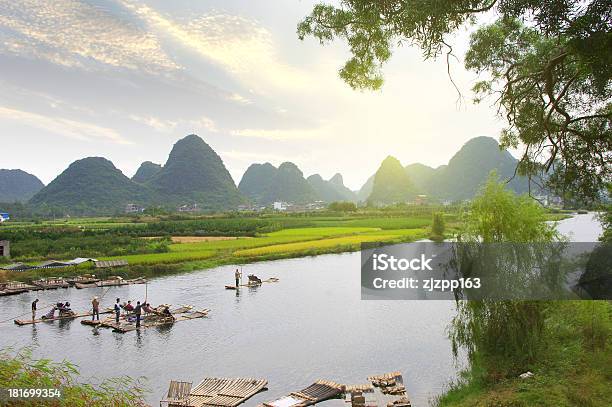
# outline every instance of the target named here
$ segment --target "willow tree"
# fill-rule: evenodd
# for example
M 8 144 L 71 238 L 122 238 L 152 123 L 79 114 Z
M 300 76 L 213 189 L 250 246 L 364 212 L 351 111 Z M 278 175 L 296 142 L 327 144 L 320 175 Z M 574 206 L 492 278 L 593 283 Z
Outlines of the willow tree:
M 492 381 L 526 371 L 530 364 L 538 360 L 542 346 L 545 342 L 544 320 L 546 308 L 549 303 L 542 301 L 499 301 L 489 299 L 480 301 L 458 301 L 457 306 L 458 311 L 451 324 L 449 331 L 455 355 L 459 355 L 461 349 L 465 350 L 474 370 L 482 373 L 484 379 Z M 545 223 L 545 213 L 542 207 L 526 196 L 518 196 L 499 181 L 494 172 L 463 214 L 462 225 L 458 237 L 458 242 L 483 246 L 507 242 L 516 243 L 508 246 L 508 250 L 517 250 L 521 252 L 509 257 L 522 258 L 528 248 L 526 244 L 531 244 L 535 252 L 549 243 L 561 240 L 553 225 Z
M 465 68 L 485 74 L 486 79 L 477 83 L 474 88 L 476 103 L 491 96 L 498 112 L 508 123 L 500 138 L 503 147 L 521 147 L 522 155 L 516 170 L 534 181 L 545 178 L 558 193 L 591 200 L 596 199 L 611 176 L 612 136 L 610 125 L 612 113 L 610 76 L 612 72 L 612 3 L 607 0 L 576 1 L 570 0 L 341 0 L 335 5 L 319 3 L 297 27 L 298 38 L 313 36 L 323 44 L 338 38 L 347 41 L 352 55 L 339 72 L 341 78 L 354 89 L 379 89 L 383 84 L 382 65 L 389 60 L 398 45 L 406 44 L 419 47 L 425 59 L 446 57 L 448 64 L 453 53 L 449 40 L 462 26 L 478 23 L 479 14 L 487 13 L 495 15 L 494 23 L 479 26 L 472 36 L 465 60 Z

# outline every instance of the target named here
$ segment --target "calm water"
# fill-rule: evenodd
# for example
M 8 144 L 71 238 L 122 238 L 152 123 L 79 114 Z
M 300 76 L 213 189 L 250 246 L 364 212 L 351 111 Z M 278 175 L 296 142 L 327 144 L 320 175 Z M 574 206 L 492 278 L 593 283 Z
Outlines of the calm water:
M 120 334 L 104 329 L 97 330 L 81 325 L 79 321 L 58 321 L 21 327 L 5 322 L 0 331 L 0 347 L 35 345 L 35 356 L 58 360 L 67 359 L 79 365 L 84 380 L 97 381 L 106 377 L 125 375 L 147 377 L 151 393 L 147 401 L 156 406 L 171 379 L 199 382 L 203 376 L 239 376 L 268 378 L 270 390 L 252 398 L 245 405 L 254 405 L 302 388 L 320 378 L 346 383 L 364 383 L 368 375 L 397 370 L 401 370 L 414 406 L 426 406 L 430 397 L 440 393 L 457 374 L 445 330 L 454 313 L 454 303 L 449 301 L 360 301 L 359 252 L 261 263 L 245 266 L 244 273 L 254 273 L 263 278 L 278 277 L 281 281 L 237 292 L 223 289 L 225 284 L 231 284 L 234 270 L 231 266 L 155 279 L 148 284 L 148 298 L 151 303 L 189 304 L 212 309 L 209 318 L 178 323 L 173 326 Z M 0 299 L 0 321 L 28 311 L 31 302 L 37 295 L 41 302 L 70 301 L 76 310 L 88 308 L 92 296 L 104 293 L 106 289 L 70 289 L 25 294 Z M 590 214 L 561 222 L 559 227 L 562 232 L 573 231 L 575 241 L 593 240 L 601 231 Z M 144 298 L 145 285 L 111 288 L 102 300 L 103 305 L 110 305 L 116 297 L 135 300 Z

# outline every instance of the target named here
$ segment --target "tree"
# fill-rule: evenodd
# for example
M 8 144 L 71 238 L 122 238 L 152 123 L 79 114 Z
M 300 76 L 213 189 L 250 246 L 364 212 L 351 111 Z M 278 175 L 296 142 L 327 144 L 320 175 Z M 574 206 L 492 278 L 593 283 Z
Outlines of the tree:
M 464 24 L 476 24 L 478 15 L 487 12 L 496 12 L 497 20 L 491 24 L 480 27 L 472 36 L 469 50 L 465 57 L 466 68 L 487 74 L 487 78 L 474 86 L 476 102 L 493 95 L 498 114 L 506 119 L 507 125 L 501 136 L 502 147 L 522 147 L 522 156 L 516 171 L 537 183 L 537 179 L 553 173 L 550 186 L 563 190 L 566 185 L 582 196 L 593 200 L 611 178 L 612 140 L 610 121 L 612 114 L 610 75 L 612 71 L 612 3 L 606 0 L 577 1 L 565 0 L 536 1 L 532 0 L 466 0 L 444 1 L 396 0 L 341 0 L 339 7 L 320 3 L 297 27 L 298 38 L 313 36 L 323 44 L 338 38 L 347 40 L 352 56 L 340 70 L 340 77 L 352 87 L 358 89 L 379 89 L 383 83 L 382 65 L 390 59 L 395 45 L 406 43 L 420 47 L 425 59 L 436 58 L 445 53 L 448 64 L 453 53 L 448 40 Z
M 355 203 L 346 201 L 337 201 L 333 202 L 328 205 L 328 209 L 331 211 L 344 212 L 353 212 L 357 210 Z
M 453 320 L 449 331 L 455 356 L 459 354 L 460 349 L 466 350 L 474 371 L 482 371 L 485 380 L 494 381 L 510 375 L 524 372 L 528 365 L 536 360 L 544 339 L 544 320 L 547 303 L 542 301 L 505 301 L 483 300 L 481 301 L 458 301 L 457 306 L 458 311 Z M 477 244 L 512 242 L 529 243 L 549 243 L 560 239 L 553 225 L 546 224 L 544 216 L 544 210 L 530 198 L 516 195 L 497 180 L 497 176 L 493 173 L 478 195 L 474 199 L 464 215 L 458 242 Z
M 440 241 L 444 239 L 445 224 L 444 219 L 444 214 L 441 212 L 435 212 L 433 215 L 431 231 L 431 239 L 434 240 L 440 240 Z

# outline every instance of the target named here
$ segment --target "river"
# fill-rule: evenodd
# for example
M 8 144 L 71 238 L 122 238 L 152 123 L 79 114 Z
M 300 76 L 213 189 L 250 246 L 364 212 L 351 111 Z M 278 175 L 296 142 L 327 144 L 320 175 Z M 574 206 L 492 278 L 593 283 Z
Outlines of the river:
M 146 376 L 150 393 L 146 400 L 157 406 L 171 379 L 197 383 L 205 376 L 238 376 L 267 378 L 269 390 L 253 397 L 245 405 L 251 406 L 303 388 L 319 378 L 350 384 L 364 383 L 369 375 L 400 370 L 414 407 L 427 406 L 430 398 L 441 393 L 460 367 L 454 364 L 446 329 L 455 312 L 453 301 L 361 301 L 360 296 L 360 253 L 346 253 L 258 263 L 244 266 L 244 274 L 253 273 L 263 278 L 278 277 L 281 281 L 239 291 L 224 290 L 224 284 L 232 284 L 234 266 L 229 266 L 153 279 L 147 286 L 149 303 L 192 304 L 199 308 L 211 308 L 209 318 L 182 322 L 163 328 L 152 328 L 124 334 L 82 326 L 79 321 L 57 321 L 22 327 L 7 323 L 1 327 L 0 348 L 34 346 L 34 356 L 59 360 L 66 359 L 78 364 L 84 381 L 98 382 L 104 378 L 126 375 L 134 377 Z M 89 307 L 92 296 L 106 293 L 102 301 L 104 306 L 110 306 L 115 298 L 136 300 L 144 297 L 145 285 L 136 285 L 109 289 L 55 290 L 0 298 L 0 321 L 28 311 L 31 303 L 37 296 L 42 303 L 70 301 L 74 309 L 81 310 Z M 574 241 L 594 241 L 602 231 L 593 214 L 584 214 L 559 222 L 558 229 L 565 234 L 572 232 Z

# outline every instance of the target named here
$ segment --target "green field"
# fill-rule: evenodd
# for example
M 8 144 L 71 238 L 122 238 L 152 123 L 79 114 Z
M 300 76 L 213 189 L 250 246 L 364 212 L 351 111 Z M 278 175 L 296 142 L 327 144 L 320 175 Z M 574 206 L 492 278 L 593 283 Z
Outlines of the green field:
M 125 276 L 148 275 L 210 267 L 218 265 L 359 250 L 362 243 L 389 243 L 411 241 L 428 237 L 431 216 L 422 214 L 416 215 L 359 213 L 341 216 L 281 215 L 239 218 L 235 217 L 157 218 L 84 218 L 37 222 L 15 222 L 0 229 L 0 238 L 4 235 L 12 242 L 13 261 L 23 261 L 34 264 L 47 259 L 66 260 L 76 257 L 91 257 L 103 260 L 125 259 L 130 266 L 112 271 Z M 4 279 L 29 279 L 48 274 L 52 271 L 32 270 L 25 273 L 8 272 L 0 275 Z M 170 240 L 174 236 L 195 239 L 201 236 L 236 236 L 229 240 L 214 240 L 179 243 Z M 52 275 L 71 275 L 85 272 L 84 267 L 72 268 L 54 269 Z

